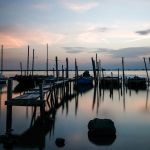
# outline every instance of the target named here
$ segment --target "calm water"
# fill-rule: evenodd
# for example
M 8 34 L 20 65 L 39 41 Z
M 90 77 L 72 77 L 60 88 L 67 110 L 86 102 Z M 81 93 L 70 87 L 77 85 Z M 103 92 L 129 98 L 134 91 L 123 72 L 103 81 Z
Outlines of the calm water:
M 39 141 L 39 145 L 16 145 L 11 149 L 18 150 L 28 150 L 33 149 L 37 150 L 39 149 L 48 150 L 52 149 L 53 150 L 61 149 L 68 150 L 83 150 L 81 149 L 94 150 L 101 149 L 120 150 L 118 149 L 124 150 L 128 149 L 129 150 L 135 149 L 142 150 L 150 150 L 150 103 L 150 90 L 125 90 L 125 94 L 123 97 L 120 90 L 114 90 L 111 96 L 109 90 L 103 90 L 99 91 L 99 89 L 92 88 L 86 92 L 80 93 L 71 99 L 56 111 L 55 117 L 53 121 L 53 128 L 48 123 L 48 128 L 44 134 Z M 87 125 L 89 121 L 95 117 L 102 118 L 108 118 L 114 121 L 117 132 L 116 140 L 110 145 L 96 145 L 91 142 L 88 138 L 88 130 Z M 12 120 L 12 133 L 16 135 L 22 135 L 30 128 L 33 111 L 33 108 L 29 107 L 19 107 L 15 106 L 17 107 L 13 107 Z M 0 100 L 0 135 L 5 134 L 6 130 L 6 107 L 4 103 L 6 99 L 6 94 L 7 90 L 4 86 L 1 91 Z M 65 139 L 65 147 L 59 148 L 55 145 L 55 141 L 57 137 L 61 137 Z M 137 75 L 146 76 L 145 71 L 130 71 L 125 73 L 128 75 Z M 6 76 L 12 76 L 15 72 L 6 72 Z M 32 135 L 34 139 L 38 138 L 38 135 Z M 1 143 L 0 145 L 0 149 L 5 149 Z M 36 116 L 40 115 L 39 114 L 39 110 L 37 110 Z M 110 74 L 110 72 L 106 72 L 106 76 Z M 73 76 L 74 72 L 70 75 Z M 14 81 L 14 87 L 16 84 Z M 14 94 L 15 96 L 19 94 Z

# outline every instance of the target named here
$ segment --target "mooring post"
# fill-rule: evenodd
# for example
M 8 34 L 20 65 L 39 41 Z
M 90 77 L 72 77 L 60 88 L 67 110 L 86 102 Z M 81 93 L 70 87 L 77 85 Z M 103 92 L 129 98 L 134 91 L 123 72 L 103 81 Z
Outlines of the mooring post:
M 1 47 L 1 74 L 3 74 L 3 44 Z
M 143 58 L 144 60 L 145 67 L 147 78 L 148 84 L 149 86 L 149 77 L 147 67 L 145 57 Z
M 53 67 L 53 77 L 55 77 L 55 69 Z
M 125 84 L 125 80 L 124 67 L 124 58 L 122 56 L 122 66 L 123 78 L 123 87 Z
M 58 60 L 57 55 L 55 59 L 56 63 L 56 77 L 58 81 L 59 72 L 58 74 Z
M 34 73 L 34 54 L 35 50 L 33 48 L 33 52 L 32 65 L 32 77 Z
M 120 79 L 119 71 L 119 67 L 118 70 L 118 89 L 120 84 L 120 80 L 119 77 Z
M 96 73 L 95 62 L 93 58 L 91 58 L 92 61 L 93 71 L 95 82 L 96 83 L 97 83 L 96 78 Z
M 68 58 L 66 58 L 66 78 L 69 78 L 69 74 L 68 69 L 69 71 L 68 64 Z
M 20 62 L 20 67 L 21 75 L 22 77 L 22 62 Z
M 27 61 L 27 77 L 29 73 L 29 46 L 28 44 L 28 48 Z
M 47 45 L 47 55 L 46 68 L 46 74 L 48 77 L 48 43 Z
M 76 57 L 75 60 L 75 86 L 77 86 L 77 66 Z
M 7 104 L 7 110 L 6 114 L 7 112 L 6 116 L 7 114 L 6 121 L 6 134 L 9 135 L 11 134 L 12 122 L 12 105 L 8 103 Z M 8 79 L 7 94 L 7 101 L 10 101 L 12 98 L 12 79 L 10 78 Z
M 40 83 L 39 86 L 40 100 L 42 104 L 41 103 L 40 110 L 41 116 L 43 116 L 44 112 L 44 106 L 45 108 L 44 104 L 44 100 L 43 87 L 43 83 Z

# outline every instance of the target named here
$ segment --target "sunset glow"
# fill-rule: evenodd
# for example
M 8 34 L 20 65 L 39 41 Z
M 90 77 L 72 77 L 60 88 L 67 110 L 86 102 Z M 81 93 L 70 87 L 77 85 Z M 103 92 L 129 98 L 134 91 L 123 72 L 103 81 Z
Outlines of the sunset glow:
M 37 60 L 37 67 L 40 62 L 45 63 L 46 48 L 46 44 L 49 43 L 49 57 L 55 57 L 56 55 L 62 59 L 63 58 L 69 57 L 71 62 L 74 62 L 74 58 L 78 58 L 78 63 L 81 64 L 83 63 L 91 66 L 90 58 L 95 56 L 96 51 L 100 56 L 98 58 L 105 62 L 103 67 L 111 68 L 115 59 L 113 58 L 119 55 L 117 64 L 120 64 L 120 57 L 125 57 L 129 61 L 128 57 L 135 54 L 133 65 L 127 65 L 127 68 L 133 67 L 137 62 L 139 67 L 135 66 L 137 68 L 143 68 L 143 63 L 142 56 L 150 56 L 150 46 L 149 42 L 150 38 L 150 21 L 149 17 L 150 9 L 149 11 L 150 4 L 149 0 L 136 0 L 129 1 L 121 0 L 123 1 L 115 0 L 106 1 L 94 0 L 86 0 L 88 1 L 80 0 L 43 0 L 45 1 L 35 0 L 31 1 L 27 0 L 20 1 L 16 0 L 12 2 L 5 0 L 0 0 L 0 17 L 1 21 L 0 26 L 0 45 L 4 45 L 5 53 L 5 63 L 9 64 L 13 62 L 15 64 L 8 66 L 4 65 L 4 69 L 14 69 L 18 67 L 19 60 L 17 59 L 11 58 L 12 53 L 19 53 L 14 49 L 20 49 L 25 56 L 27 52 L 27 46 L 29 45 L 38 51 L 38 58 L 43 54 L 42 60 Z M 101 49 L 104 49 L 103 53 L 101 53 Z M 108 55 L 112 57 L 107 59 Z M 126 54 L 126 49 L 128 50 Z M 80 67 L 84 69 L 86 68 Z

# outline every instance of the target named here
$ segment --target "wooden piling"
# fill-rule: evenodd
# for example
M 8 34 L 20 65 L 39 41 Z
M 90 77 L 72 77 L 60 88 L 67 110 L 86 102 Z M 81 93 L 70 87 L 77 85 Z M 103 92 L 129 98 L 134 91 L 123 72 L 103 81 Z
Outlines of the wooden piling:
M 69 69 L 68 65 L 69 67 L 68 62 L 68 58 L 66 58 L 66 78 L 69 78 L 69 71 L 68 73 Z
M 53 67 L 53 77 L 55 77 L 55 69 Z
M 27 74 L 26 74 L 28 77 L 29 73 L 29 46 L 28 44 L 28 48 L 27 61 Z
M 33 48 L 33 52 L 32 65 L 32 77 L 34 74 L 34 54 L 35 50 Z
M 64 69 L 62 64 L 62 77 L 64 81 Z
M 119 77 L 120 79 L 119 71 L 119 67 L 118 69 L 118 87 L 119 89 L 120 80 Z
M 77 85 L 78 76 L 77 75 L 77 62 L 75 57 L 75 85 Z
M 12 122 L 12 106 L 11 105 L 7 105 L 7 109 L 6 112 L 7 110 L 6 114 L 7 112 L 6 116 L 7 114 L 6 121 L 6 134 L 9 135 L 11 134 Z M 7 101 L 10 101 L 12 98 L 12 79 L 9 78 L 8 80 L 7 93 Z
M 44 98 L 43 87 L 43 83 L 40 83 L 39 86 L 40 100 L 41 101 L 43 102 L 41 106 L 40 105 L 40 110 L 41 116 L 44 115 L 44 106 L 45 108 L 44 103 Z
M 20 62 L 20 67 L 21 75 L 22 77 L 22 62 Z
M 92 60 L 93 71 L 95 82 L 96 80 L 96 71 L 95 62 L 92 56 L 91 60 Z
M 125 83 L 125 79 L 124 68 L 124 58 L 122 56 L 122 66 L 123 78 L 123 87 Z
M 1 74 L 3 74 L 3 44 L 1 47 Z
M 149 86 L 149 76 L 147 68 L 147 66 L 146 61 L 144 56 L 143 60 L 144 58 L 145 69 L 147 77 L 148 84 Z
M 56 63 L 56 77 L 58 80 L 59 75 L 58 70 L 58 60 L 57 55 L 55 59 Z
M 46 68 L 46 74 L 48 77 L 48 43 L 47 45 L 47 55 Z

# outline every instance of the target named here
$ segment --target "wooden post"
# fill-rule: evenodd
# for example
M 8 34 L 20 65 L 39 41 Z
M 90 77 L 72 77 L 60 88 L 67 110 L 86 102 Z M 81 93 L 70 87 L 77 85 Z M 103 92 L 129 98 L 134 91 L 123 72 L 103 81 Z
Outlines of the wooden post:
M 22 77 L 22 62 L 20 62 L 20 67 L 21 75 Z
M 77 66 L 76 57 L 75 59 L 75 86 L 77 86 L 77 79 L 78 81 L 77 76 Z
M 96 77 L 98 80 L 98 63 L 97 52 L 96 55 Z
M 55 77 L 55 69 L 53 67 L 53 77 Z
M 6 116 L 7 114 L 6 123 L 6 134 L 9 135 L 11 134 L 12 122 L 12 105 L 7 104 L 7 110 L 6 114 L 7 112 Z M 12 98 L 12 79 L 9 78 L 8 80 L 7 95 L 7 101 L 10 101 Z
M 46 69 L 46 73 L 48 77 L 48 43 L 47 46 L 47 56 Z
M 33 48 L 33 53 L 32 66 L 32 77 L 34 73 L 34 50 Z
M 111 82 L 110 89 L 110 93 L 113 99 L 113 85 L 114 87 L 113 82 L 114 82 L 113 79 L 113 73 L 111 71 Z
M 40 83 L 39 86 L 40 100 L 41 102 L 42 100 L 42 105 L 40 107 L 40 111 L 42 117 L 44 113 L 44 100 L 43 87 L 43 83 Z
M 119 67 L 118 69 L 118 87 L 119 89 L 120 80 L 119 77 L 120 79 L 119 72 Z
M 62 77 L 64 80 L 64 69 L 62 64 Z
M 124 58 L 122 56 L 122 65 L 123 77 L 123 87 L 125 83 L 125 79 L 124 68 Z
M 149 77 L 147 67 L 145 57 L 143 58 L 144 60 L 145 67 L 147 78 L 148 84 L 149 86 Z
M 27 77 L 29 75 L 28 70 L 29 72 L 29 46 L 28 44 L 28 48 L 27 61 Z
M 69 76 L 68 69 L 69 71 L 68 64 L 68 58 L 66 58 L 66 78 L 69 78 Z
M 3 74 L 3 44 L 1 47 L 1 74 Z
M 56 78 L 58 79 L 59 76 L 58 71 L 58 60 L 57 55 L 55 59 L 56 63 Z
M 93 58 L 90 59 L 92 60 L 93 71 L 95 82 L 96 80 L 96 73 L 95 62 Z M 96 81 L 96 83 L 97 83 L 97 82 Z

